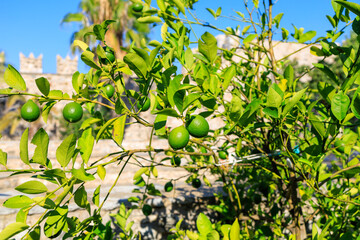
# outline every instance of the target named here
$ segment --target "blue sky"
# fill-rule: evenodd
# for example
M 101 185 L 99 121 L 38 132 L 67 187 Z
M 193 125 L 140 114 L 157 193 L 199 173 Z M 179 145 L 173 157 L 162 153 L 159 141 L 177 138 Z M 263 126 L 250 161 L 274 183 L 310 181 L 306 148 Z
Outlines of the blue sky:
M 27 56 L 32 52 L 37 56 L 43 53 L 43 65 L 44 73 L 52 73 L 56 72 L 56 55 L 58 54 L 64 57 L 71 55 L 70 48 L 70 38 L 73 32 L 78 28 L 78 24 L 60 24 L 63 16 L 70 12 L 77 12 L 80 0 L 34 0 L 30 1 L 24 0 L 14 0 L 10 1 L 0 0 L 0 27 L 1 31 L 0 42 L 0 51 L 5 51 L 7 62 L 18 68 L 19 66 L 19 53 L 21 52 Z M 303 27 L 305 31 L 312 30 L 316 30 L 319 37 L 332 27 L 324 15 L 333 15 L 332 7 L 329 0 L 276 0 L 274 8 L 274 14 L 284 12 L 284 14 L 281 25 L 292 32 L 293 29 L 292 24 L 298 27 Z M 235 10 L 244 12 L 242 1 L 236 0 L 200 0 L 194 6 L 198 17 L 203 20 L 224 28 L 228 26 L 234 27 L 239 24 L 226 18 L 221 18 L 215 21 L 206 8 L 211 8 L 215 10 L 221 5 L 223 14 L 229 16 L 236 16 Z M 159 28 L 154 28 L 151 33 L 150 38 L 160 40 L 160 35 Z M 199 29 L 199 35 L 205 31 L 209 31 L 215 35 L 219 34 L 209 29 Z M 86 72 L 87 70 L 83 64 L 79 64 L 79 71 Z

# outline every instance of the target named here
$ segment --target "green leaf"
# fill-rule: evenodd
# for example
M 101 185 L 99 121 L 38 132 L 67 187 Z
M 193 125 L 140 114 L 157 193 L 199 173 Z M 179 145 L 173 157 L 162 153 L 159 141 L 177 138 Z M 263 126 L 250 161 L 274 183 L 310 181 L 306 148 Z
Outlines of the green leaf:
M 209 32 L 205 32 L 201 37 L 201 40 L 200 38 L 198 44 L 199 52 L 202 54 L 212 63 L 217 57 L 217 52 L 218 48 L 217 45 L 217 41 L 215 37 L 211 34 Z
M 338 25 L 337 24 L 334 18 L 328 15 L 326 15 L 326 16 L 333 28 L 334 28 Z
M 82 22 L 84 20 L 85 16 L 83 13 L 68 13 L 68 15 L 67 13 L 63 19 L 62 18 L 62 23 L 65 22 Z M 76 41 L 75 39 L 74 43 Z
M 348 96 L 341 91 L 334 95 L 334 96 L 331 102 L 331 110 L 334 115 L 339 121 L 343 120 L 346 116 L 350 104 L 350 100 Z
M 113 133 L 112 135 L 113 139 L 118 146 L 121 146 L 122 144 L 126 122 L 126 119 L 127 115 L 122 115 L 122 116 L 116 119 L 113 123 Z
M 198 230 L 201 235 L 205 236 L 213 230 L 212 227 L 212 225 L 210 221 L 205 214 L 201 213 L 198 216 L 196 223 L 197 227 Z
M 93 59 L 94 59 L 94 54 L 92 52 L 88 51 L 84 51 L 81 55 L 81 58 L 84 63 L 89 66 L 95 69 L 100 70 L 101 68 L 97 65 Z
M 292 85 L 294 78 L 294 70 L 292 66 L 293 65 L 288 65 L 285 70 L 284 73 L 284 77 L 287 81 L 288 86 L 291 87 L 292 87 Z
M 45 78 L 44 77 L 40 77 L 40 78 L 35 79 L 36 84 L 41 93 L 45 95 L 45 96 L 49 96 L 48 95 L 50 91 L 50 85 L 49 81 Z
M 337 3 L 354 13 L 359 16 L 360 16 L 360 5 L 356 3 L 345 1 L 334 1 Z
M 47 102 L 43 108 L 42 111 L 42 117 L 45 123 L 47 123 L 48 117 L 48 115 L 53 106 L 56 104 L 56 101 L 49 101 L 51 102 Z
M 92 134 L 92 130 L 93 129 L 89 128 L 85 130 L 84 130 L 81 136 L 78 141 L 78 147 L 80 151 L 80 154 L 85 164 L 87 164 L 90 158 L 92 151 L 93 151 L 94 141 L 95 140 Z
M 107 121 L 101 128 L 98 133 L 96 137 L 96 142 L 98 142 L 98 140 L 99 140 L 101 136 L 107 128 L 111 125 L 112 125 L 112 123 L 118 119 L 117 117 L 115 118 L 113 118 Z
M 180 11 L 182 13 L 185 15 L 185 11 L 184 2 L 183 4 L 182 0 L 172 0 L 176 6 Z
M 224 80 L 222 84 L 223 90 L 225 91 L 228 87 L 231 81 L 235 75 L 236 73 L 236 69 L 235 65 L 231 65 L 230 67 L 226 68 L 226 69 L 223 74 L 222 77 Z
M 47 161 L 48 149 L 49 141 L 49 137 L 45 130 L 42 128 L 37 131 L 37 132 L 34 136 L 31 142 L 33 144 L 37 146 L 35 149 L 34 155 L 33 158 L 32 158 L 35 163 L 38 163 L 45 166 Z
M 224 239 L 222 240 L 229 240 L 229 234 L 231 227 L 231 225 L 227 224 L 223 224 L 225 225 L 222 225 L 220 229 L 221 229 L 222 235 L 223 233 Z
M 79 93 L 79 90 L 81 90 L 83 83 L 85 75 L 82 73 L 80 73 L 77 71 L 73 74 L 72 79 L 72 85 L 74 89 L 77 92 L 75 93 Z
M 181 81 L 183 77 L 182 75 L 177 75 L 177 76 L 171 79 L 170 78 L 170 83 L 168 88 L 168 92 L 167 95 L 169 103 L 174 107 L 175 105 L 174 96 L 179 89 L 181 84 Z
M 354 114 L 356 117 L 356 118 L 360 119 L 360 95 L 359 90 L 357 90 L 354 95 L 352 101 L 351 106 L 351 110 Z
M 16 215 L 16 222 L 19 222 L 26 223 L 28 212 L 29 214 L 29 210 L 25 210 L 28 208 L 23 208 L 21 209 L 20 209 Z
M 276 28 L 279 28 L 279 25 L 282 18 L 284 14 L 285 13 L 280 13 L 274 17 L 274 21 L 276 25 Z
M 148 167 L 144 167 L 140 169 L 134 174 L 133 180 L 134 180 L 138 179 L 141 175 L 145 173 L 149 173 L 149 169 Z
M 24 91 L 26 90 L 26 84 L 23 78 L 20 74 L 13 66 L 9 64 L 6 69 L 4 75 L 4 79 L 7 85 L 17 90 Z
M 336 92 L 335 88 L 330 84 L 323 82 L 319 82 L 317 86 L 319 92 L 324 99 L 330 104 L 332 99 Z
M 74 195 L 74 200 L 77 205 L 82 208 L 85 208 L 87 206 L 88 202 L 87 197 L 87 193 L 84 187 L 85 186 L 80 186 L 76 191 Z
M 156 135 L 164 135 L 166 132 L 166 128 L 165 128 L 167 120 L 168 115 L 164 115 L 158 114 L 155 119 L 154 123 L 154 127 Z
M 51 211 L 47 214 L 47 218 L 44 226 L 44 230 L 45 236 L 49 238 L 53 238 L 57 236 L 63 229 L 67 229 L 68 227 L 67 220 L 66 222 L 67 217 L 67 213 L 68 211 L 67 207 L 63 207 L 63 208 L 58 207 L 56 210 Z
M 0 232 L 0 239 L 9 239 L 19 233 L 24 231 L 25 230 L 29 228 L 29 226 L 24 223 L 20 222 L 17 222 L 9 224 Z
M 100 184 L 95 190 L 92 198 L 92 202 L 97 206 L 99 207 L 100 197 L 100 186 L 101 188 Z
M 146 17 L 141 17 L 136 20 L 140 23 L 144 23 L 149 24 L 151 23 L 162 22 L 161 18 L 160 18 L 156 16 L 144 16 Z
M 124 57 L 124 61 L 129 67 L 137 76 L 141 78 L 145 78 L 147 74 L 147 67 L 146 63 L 143 58 L 138 55 L 134 53 L 129 53 Z
M 105 38 L 106 28 L 105 28 L 98 24 L 97 24 L 93 26 L 93 31 L 97 39 L 97 40 L 104 41 Z
M 101 180 L 105 180 L 104 179 L 106 175 L 106 169 L 101 165 L 100 164 L 97 168 L 97 173 Z
M 76 138 L 74 134 L 71 134 L 63 140 L 63 141 L 57 149 L 56 152 L 56 156 L 57 160 L 60 164 L 62 167 L 66 167 L 69 163 L 74 154 L 75 150 L 76 142 Z
M 209 8 L 206 8 L 206 9 L 216 20 L 217 17 L 215 11 Z
M 23 133 L 20 140 L 20 158 L 25 164 L 29 165 L 28 147 L 28 138 L 29 128 L 27 128 Z
M 87 118 L 81 125 L 80 130 L 83 130 L 90 127 L 92 124 L 102 121 L 100 118 Z
M 268 91 L 267 98 L 267 104 L 265 104 L 269 107 L 273 107 L 277 108 L 281 106 L 283 98 L 283 93 L 282 91 L 277 84 L 272 84 Z
M 6 167 L 7 161 L 7 153 L 2 151 L 0 148 L 0 164 Z
M 298 41 L 300 42 L 298 43 L 303 43 L 309 41 L 316 36 L 316 31 L 309 31 L 301 35 Z
M 74 40 L 73 45 L 76 46 L 80 47 L 83 51 L 85 51 L 90 50 L 88 45 L 84 42 L 80 40 Z
M 216 230 L 212 230 L 211 232 L 206 235 L 207 240 L 220 240 L 220 236 L 218 232 Z
M 186 50 L 184 55 L 185 59 L 185 65 L 186 69 L 191 70 L 194 63 L 194 58 L 193 53 L 191 49 L 192 48 L 187 48 L 187 50 Z
M 245 39 L 244 37 L 243 43 L 247 43 L 253 41 L 257 36 L 257 34 L 252 34 L 248 35 Z
M 285 117 L 290 110 L 291 112 L 291 110 L 300 100 L 306 91 L 308 89 L 307 88 L 300 90 L 301 91 L 295 93 L 294 95 L 285 106 L 282 113 L 282 116 Z
M 230 231 L 230 239 L 233 240 L 240 240 L 240 227 L 238 221 L 238 219 L 236 219 L 232 225 Z
M 231 120 L 235 122 L 238 121 L 241 116 L 243 112 L 243 108 L 242 105 L 243 101 L 238 96 L 234 95 L 233 96 L 230 103 L 229 110 L 229 116 Z
M 92 174 L 88 174 L 85 170 L 83 165 L 78 169 L 73 168 L 71 171 L 74 177 L 80 180 L 85 182 L 86 181 L 91 181 L 95 179 L 95 178 Z
M 201 97 L 201 94 L 199 93 L 192 93 L 190 94 L 186 96 L 185 96 L 183 104 L 183 111 L 185 111 L 190 105 L 191 104 L 197 100 Z
M 38 181 L 33 180 L 24 183 L 16 187 L 15 190 L 16 190 L 23 193 L 30 194 L 38 194 L 43 193 L 48 191 L 47 187 L 42 183 Z
M 173 117 L 177 117 L 177 118 L 181 116 L 176 112 L 177 111 L 171 108 L 166 108 L 161 110 L 160 110 L 156 112 L 155 113 L 155 114 L 160 115 L 164 115 Z
M 22 208 L 30 206 L 34 201 L 28 197 L 24 195 L 17 195 L 19 196 L 15 196 L 8 199 L 3 203 L 4 206 L 8 208 Z
M 313 63 L 314 66 L 324 73 L 335 83 L 337 84 L 335 85 L 339 85 L 339 81 L 336 75 L 326 66 L 322 64 L 318 63 Z

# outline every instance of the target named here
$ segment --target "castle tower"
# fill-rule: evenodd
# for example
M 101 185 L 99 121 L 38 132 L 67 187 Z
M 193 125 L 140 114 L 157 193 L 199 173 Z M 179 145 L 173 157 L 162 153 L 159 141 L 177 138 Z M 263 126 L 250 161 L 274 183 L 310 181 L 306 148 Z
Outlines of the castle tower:
M 42 54 L 39 55 L 39 57 L 35 58 L 33 53 L 30 53 L 29 57 L 26 57 L 24 54 L 20 53 L 20 72 L 25 73 L 43 73 L 42 64 Z
M 59 55 L 56 56 L 57 68 L 57 74 L 70 75 L 71 75 L 78 70 L 78 59 L 77 55 L 74 59 L 72 59 L 68 56 L 65 57 L 67 58 L 63 58 Z

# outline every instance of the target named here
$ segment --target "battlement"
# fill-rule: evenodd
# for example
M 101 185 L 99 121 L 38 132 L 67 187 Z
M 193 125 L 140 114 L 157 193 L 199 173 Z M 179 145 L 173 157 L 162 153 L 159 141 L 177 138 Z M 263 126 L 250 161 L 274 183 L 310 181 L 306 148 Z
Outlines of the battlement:
M 36 58 L 32 52 L 27 58 L 23 53 L 19 53 L 20 61 L 20 72 L 23 73 L 41 74 L 43 73 L 43 69 L 42 64 L 43 55 L 41 54 L 37 57 Z M 57 70 L 56 74 L 60 74 L 65 75 L 72 74 L 77 71 L 78 67 L 78 56 L 73 59 L 71 59 L 68 55 L 64 58 L 57 54 L 56 58 Z

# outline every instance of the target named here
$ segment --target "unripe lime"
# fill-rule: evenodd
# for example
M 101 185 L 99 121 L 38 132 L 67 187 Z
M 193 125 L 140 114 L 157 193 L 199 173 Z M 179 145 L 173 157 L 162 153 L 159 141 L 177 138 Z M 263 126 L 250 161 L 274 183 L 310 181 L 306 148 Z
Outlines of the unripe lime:
M 190 118 L 186 123 L 186 127 L 190 134 L 191 135 L 198 138 L 204 137 L 208 135 L 209 129 L 209 125 L 206 119 L 200 115 L 194 115 L 190 117 Z
M 152 207 L 150 205 L 146 204 L 144 204 L 142 210 L 142 211 L 145 216 L 149 216 L 152 212 Z
M 181 164 L 181 158 L 177 156 L 174 156 L 171 160 L 171 164 L 174 166 L 180 166 Z
M 21 116 L 25 121 L 32 122 L 38 119 L 40 115 L 40 109 L 37 104 L 35 104 L 32 100 L 28 100 L 21 108 Z
M 334 144 L 335 149 L 339 152 L 342 153 L 346 152 L 345 151 L 345 143 L 341 140 L 336 140 Z
M 220 159 L 226 159 L 228 154 L 227 153 L 226 151 L 219 151 L 218 154 Z
M 141 3 L 137 2 L 133 4 L 132 5 L 131 7 L 133 11 L 137 12 L 141 12 L 143 9 L 143 5 Z
M 83 110 L 80 104 L 76 102 L 67 103 L 63 110 L 63 116 L 65 120 L 71 123 L 77 122 L 78 121 L 82 118 L 83 112 Z
M 173 185 L 171 181 L 170 181 L 166 183 L 164 187 L 164 190 L 167 192 L 169 192 L 173 190 Z
M 103 89 L 104 92 L 108 98 L 110 98 L 114 95 L 115 89 L 111 84 L 108 84 L 104 86 Z
M 183 126 L 180 126 L 175 128 L 170 132 L 168 140 L 170 146 L 175 150 L 184 148 L 188 143 L 190 138 L 188 130 Z
M 148 110 L 150 107 L 150 99 L 147 97 L 144 97 L 140 98 L 137 102 L 137 108 L 141 111 L 143 112 Z
M 103 50 L 104 48 L 106 58 L 100 58 L 101 63 L 105 65 L 112 63 L 115 61 L 115 57 L 114 53 L 112 49 L 108 47 L 103 47 Z
M 199 188 L 201 186 L 201 182 L 200 179 L 196 178 L 192 180 L 192 186 L 195 188 Z

